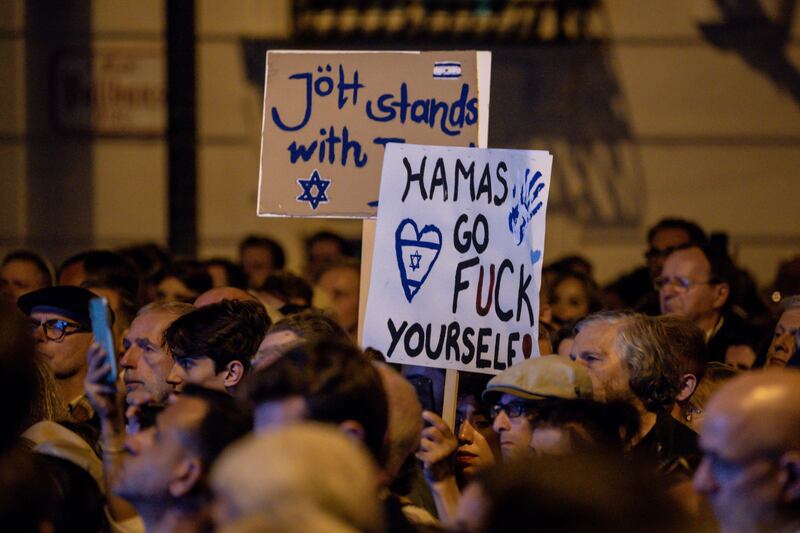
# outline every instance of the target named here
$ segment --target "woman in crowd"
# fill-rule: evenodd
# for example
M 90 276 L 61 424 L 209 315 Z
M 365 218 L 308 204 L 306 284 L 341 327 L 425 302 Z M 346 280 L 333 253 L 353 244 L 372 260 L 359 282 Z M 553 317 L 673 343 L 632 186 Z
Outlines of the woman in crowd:
M 499 463 L 500 453 L 499 436 L 493 429 L 488 405 L 482 402 L 480 395 L 491 376 L 462 373 L 460 378 L 456 420 L 457 435 L 453 434 L 441 418 L 429 411 L 423 412 L 423 417 L 430 425 L 423 430 L 418 457 L 423 463 L 426 479 L 433 495 L 439 517 L 444 525 L 452 524 L 460 496 L 460 489 L 480 472 Z
M 556 324 L 561 325 L 576 321 L 591 313 L 600 309 L 597 287 L 594 281 L 587 275 L 580 272 L 570 271 L 564 271 L 555 276 L 550 289 L 553 320 Z

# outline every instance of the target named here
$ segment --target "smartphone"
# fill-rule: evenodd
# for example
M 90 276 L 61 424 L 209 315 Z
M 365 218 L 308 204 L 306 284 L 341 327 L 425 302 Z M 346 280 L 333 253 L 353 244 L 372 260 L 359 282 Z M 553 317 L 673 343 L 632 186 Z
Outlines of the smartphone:
M 433 390 L 433 385 L 432 381 L 429 377 L 420 375 L 411 375 L 406 378 L 412 385 L 414 387 L 423 410 L 436 412 Z
M 106 380 L 109 384 L 117 382 L 118 372 L 117 363 L 114 345 L 114 337 L 111 328 L 111 315 L 106 298 L 97 297 L 90 300 L 89 307 L 92 330 L 95 340 L 99 344 L 105 349 L 107 361 L 110 365 L 111 371 L 108 375 Z

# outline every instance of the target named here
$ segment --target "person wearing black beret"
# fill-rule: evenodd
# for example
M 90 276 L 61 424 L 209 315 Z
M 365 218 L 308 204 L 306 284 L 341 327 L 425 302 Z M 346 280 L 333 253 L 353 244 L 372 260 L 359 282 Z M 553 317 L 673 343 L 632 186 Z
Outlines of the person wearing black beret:
M 68 408 L 71 416 L 75 421 L 86 422 L 93 418 L 94 412 L 86 398 L 83 384 L 87 369 L 87 351 L 93 339 L 89 310 L 89 301 L 97 295 L 86 289 L 72 286 L 56 286 L 42 289 L 21 296 L 17 302 L 18 307 L 29 316 L 37 353 L 52 369 L 58 385 L 61 396 Z

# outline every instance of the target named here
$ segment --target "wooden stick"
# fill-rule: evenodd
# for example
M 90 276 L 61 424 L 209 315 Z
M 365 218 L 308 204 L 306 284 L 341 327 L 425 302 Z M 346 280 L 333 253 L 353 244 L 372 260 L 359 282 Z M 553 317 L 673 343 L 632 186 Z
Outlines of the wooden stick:
M 458 370 L 446 369 L 443 402 L 443 407 L 442 418 L 450 427 L 455 434 L 458 430 L 455 426 L 455 421 L 459 375 Z
M 358 336 L 358 344 L 363 347 L 362 342 L 363 342 L 364 326 L 370 281 L 376 231 L 376 219 L 366 219 L 362 221 L 362 246 L 361 263 L 360 282 L 359 305 Z

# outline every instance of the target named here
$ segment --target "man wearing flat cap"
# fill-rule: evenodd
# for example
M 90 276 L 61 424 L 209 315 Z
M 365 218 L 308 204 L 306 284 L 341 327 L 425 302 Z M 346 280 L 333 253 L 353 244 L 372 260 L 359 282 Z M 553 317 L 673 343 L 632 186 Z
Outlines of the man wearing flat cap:
M 20 309 L 30 317 L 33 337 L 36 345 L 36 353 L 50 366 L 57 381 L 61 397 L 68 408 L 71 416 L 75 421 L 84 422 L 93 418 L 94 412 L 85 395 L 83 382 L 87 371 L 87 351 L 93 339 L 89 310 L 89 301 L 97 295 L 86 289 L 72 286 L 57 286 L 41 289 L 21 296 L 17 302 Z
M 502 454 L 505 461 L 528 455 L 533 430 L 531 419 L 537 405 L 540 401 L 587 399 L 592 398 L 592 384 L 588 372 L 581 366 L 566 358 L 558 356 L 546 356 L 529 359 L 515 364 L 490 380 L 482 396 L 484 401 L 492 404 L 493 429 L 499 434 Z

